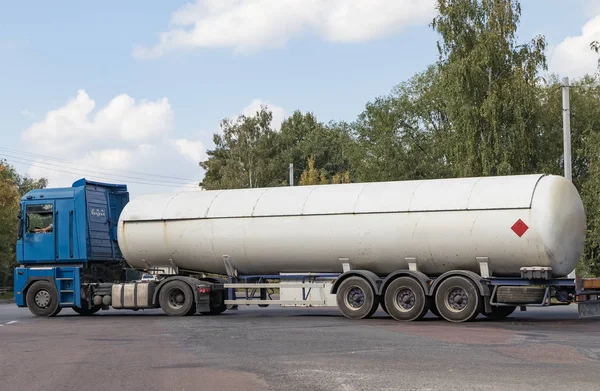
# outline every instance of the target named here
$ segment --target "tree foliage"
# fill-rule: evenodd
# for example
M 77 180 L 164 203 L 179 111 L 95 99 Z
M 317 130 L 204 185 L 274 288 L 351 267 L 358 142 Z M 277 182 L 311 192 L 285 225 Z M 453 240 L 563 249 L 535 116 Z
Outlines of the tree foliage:
M 313 158 L 309 157 L 307 161 L 308 167 L 301 173 L 299 185 L 306 185 L 333 184 L 350 183 L 350 175 L 349 171 L 342 172 L 338 172 L 329 177 L 326 169 L 322 168 L 319 170 L 315 168 L 315 163 Z
M 33 189 L 42 188 L 48 184 L 46 178 L 34 179 L 18 174 L 16 170 L 3 159 L 0 163 L 0 286 L 12 286 L 12 270 L 16 266 L 15 247 L 17 237 L 18 225 L 17 216 L 21 197 L 29 191 Z
M 448 156 L 454 174 L 459 176 L 502 175 L 519 174 L 537 169 L 533 157 L 537 142 L 536 126 L 539 120 L 538 102 L 536 98 L 538 71 L 547 67 L 544 52 L 546 44 L 543 37 L 537 37 L 527 44 L 517 44 L 515 36 L 520 16 L 520 4 L 513 0 L 438 0 L 439 15 L 434 19 L 431 25 L 441 36 L 438 46 L 439 56 L 438 67 L 440 74 L 438 91 L 443 98 L 447 119 L 452 126 L 445 127 L 444 137 L 448 143 Z

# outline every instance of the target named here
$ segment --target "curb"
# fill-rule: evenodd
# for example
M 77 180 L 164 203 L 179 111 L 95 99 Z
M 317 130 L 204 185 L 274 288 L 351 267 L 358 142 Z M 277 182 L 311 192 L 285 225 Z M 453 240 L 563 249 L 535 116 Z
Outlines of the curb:
M 0 304 L 14 304 L 15 302 L 15 300 L 13 299 L 0 299 Z

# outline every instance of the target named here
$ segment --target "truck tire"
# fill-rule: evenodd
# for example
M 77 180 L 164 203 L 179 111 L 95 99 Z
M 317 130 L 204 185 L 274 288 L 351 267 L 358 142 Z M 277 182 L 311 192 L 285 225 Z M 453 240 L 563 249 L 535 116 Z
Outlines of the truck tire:
M 499 320 L 507 317 L 513 313 L 517 307 L 515 306 L 493 306 L 491 307 L 492 311 L 488 313 L 484 312 L 482 312 L 483 315 L 488 318 L 494 320 Z
M 373 315 L 379 305 L 378 298 L 369 282 L 361 277 L 355 276 L 351 276 L 342 281 L 337 291 L 336 298 L 338 308 L 343 315 L 350 319 L 364 319 Z
M 166 283 L 161 289 L 159 295 L 159 304 L 162 310 L 169 316 L 185 316 L 191 313 L 195 305 L 192 291 L 188 284 L 180 280 L 173 280 Z
M 61 310 L 58 300 L 58 293 L 55 285 L 47 281 L 37 281 L 30 286 L 27 292 L 26 297 L 27 306 L 32 314 L 36 316 L 51 317 L 56 316 Z
M 420 282 L 411 277 L 403 276 L 392 281 L 385 290 L 384 294 L 384 300 L 388 313 L 395 319 L 399 321 L 413 321 L 421 319 L 425 315 L 429 309 L 427 297 Z
M 89 316 L 94 314 L 100 310 L 102 308 L 99 306 L 92 306 L 92 308 L 88 308 L 87 302 L 81 299 L 81 303 L 82 307 L 72 307 L 73 311 L 77 313 L 82 316 Z
M 84 284 L 97 283 L 101 282 L 99 280 L 91 275 L 87 274 L 83 274 L 80 278 L 80 282 L 82 283 L 80 296 L 81 298 L 81 307 L 72 307 L 73 311 L 82 316 L 89 316 L 94 314 L 99 311 L 103 307 L 94 305 L 89 309 L 88 304 L 86 297 L 86 290 L 83 285 Z
M 497 290 L 496 301 L 500 303 L 513 304 L 540 304 L 544 297 L 547 288 L 541 287 L 509 286 L 500 286 Z
M 227 310 L 227 306 L 224 304 L 221 304 L 217 305 L 211 306 L 209 311 L 201 312 L 202 315 L 219 315 L 225 311 Z
M 437 310 L 444 319 L 451 322 L 466 322 L 474 320 L 481 311 L 483 304 L 483 300 L 475 284 L 469 279 L 462 276 L 451 276 L 444 280 L 438 287 L 435 293 L 435 303 Z

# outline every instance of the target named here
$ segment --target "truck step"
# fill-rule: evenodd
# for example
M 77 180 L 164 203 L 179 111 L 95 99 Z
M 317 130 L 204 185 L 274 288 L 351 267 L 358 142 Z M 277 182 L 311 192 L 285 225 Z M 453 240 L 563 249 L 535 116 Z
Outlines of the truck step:
M 59 292 L 64 293 L 74 293 L 74 291 L 72 290 L 62 290 Z
M 73 278 L 66 278 L 62 277 L 64 278 L 56 278 L 56 280 L 61 281 L 73 281 Z
M 74 302 L 60 302 L 60 305 L 74 305 Z

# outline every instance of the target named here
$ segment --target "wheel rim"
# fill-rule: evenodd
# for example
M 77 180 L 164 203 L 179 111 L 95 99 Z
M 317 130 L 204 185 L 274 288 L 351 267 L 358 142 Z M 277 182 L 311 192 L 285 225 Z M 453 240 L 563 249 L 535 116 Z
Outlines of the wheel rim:
M 469 302 L 469 298 L 467 292 L 463 288 L 459 287 L 453 287 L 447 291 L 445 301 L 446 306 L 451 312 L 458 313 L 464 311 L 467 307 Z
M 416 297 L 414 292 L 410 289 L 405 287 L 401 287 L 396 291 L 394 303 L 397 309 L 403 312 L 407 312 L 413 309 L 416 301 Z
M 181 289 L 177 288 L 171 288 L 168 293 L 168 302 L 170 307 L 174 309 L 181 309 L 183 306 L 185 302 L 185 294 Z
M 37 307 L 44 309 L 49 307 L 51 301 L 51 297 L 50 293 L 46 290 L 42 289 L 44 290 L 39 290 L 36 294 L 34 298 L 35 303 Z
M 354 310 L 358 310 L 364 305 L 365 301 L 365 293 L 360 287 L 356 286 L 351 286 L 348 290 L 345 296 L 345 303 L 347 308 Z

